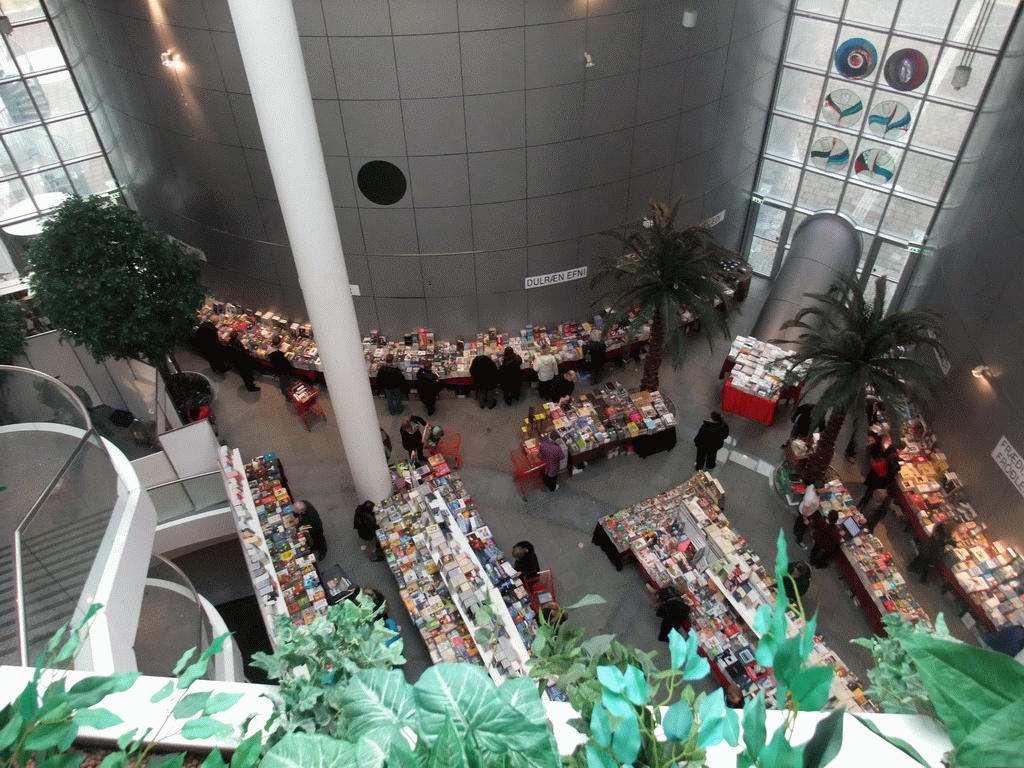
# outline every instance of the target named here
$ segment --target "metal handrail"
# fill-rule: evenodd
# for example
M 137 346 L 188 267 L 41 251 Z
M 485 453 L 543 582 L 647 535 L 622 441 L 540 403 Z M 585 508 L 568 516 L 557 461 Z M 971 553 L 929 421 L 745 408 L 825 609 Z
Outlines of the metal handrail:
M 215 470 L 186 477 L 178 478 L 154 485 L 145 487 L 147 491 L 154 490 L 178 484 L 190 480 L 213 476 L 221 474 L 219 470 Z
M 200 596 L 192 582 L 182 569 L 170 560 L 157 553 L 151 553 L 151 561 L 156 560 L 170 568 L 182 581 L 182 582 L 191 591 L 193 600 L 201 620 L 197 623 L 196 634 L 196 641 L 195 646 L 197 654 L 202 653 L 202 623 L 205 617 L 205 613 Z

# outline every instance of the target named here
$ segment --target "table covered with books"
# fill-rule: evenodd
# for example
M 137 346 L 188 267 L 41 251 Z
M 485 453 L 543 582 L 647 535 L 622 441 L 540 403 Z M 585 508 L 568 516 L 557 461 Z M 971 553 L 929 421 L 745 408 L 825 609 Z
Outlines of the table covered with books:
M 380 528 L 377 535 L 407 611 L 419 631 L 434 662 L 469 662 L 482 665 L 496 682 L 526 673 L 527 652 L 538 627 L 526 588 L 496 544 L 460 478 L 450 471 L 440 454 L 418 469 L 404 462 L 397 469 L 409 484 L 408 489 L 389 497 L 374 509 Z
M 720 373 L 720 378 L 726 378 L 721 395 L 722 410 L 754 419 L 769 425 L 773 424 L 777 406 L 780 401 L 798 401 L 802 384 L 782 386 L 792 365 L 785 359 L 789 353 L 777 346 L 746 336 L 738 336 L 732 343 L 729 353 Z
M 758 637 L 752 626 L 758 606 L 774 603 L 774 581 L 740 535 L 736 533 L 723 513 L 724 495 L 720 484 L 706 472 L 698 472 L 686 483 L 602 519 L 598 525 L 615 548 L 629 551 L 654 589 L 673 586 L 694 609 L 690 617 L 703 654 L 709 658 L 714 675 L 722 685 L 737 683 L 747 698 L 763 690 L 770 707 L 774 704 L 775 683 L 770 670 L 759 666 L 754 658 Z M 874 707 L 865 695 L 861 683 L 834 653 L 817 637 L 809 663 L 832 665 L 835 669 L 831 706 L 843 705 L 854 711 L 873 711 Z M 791 633 L 800 625 L 795 612 L 791 616 Z
M 522 446 L 527 456 L 540 464 L 539 446 L 543 436 L 554 430 L 566 451 L 567 459 L 563 469 L 570 472 L 586 463 L 603 456 L 613 457 L 631 449 L 642 457 L 674 448 L 677 439 L 674 404 L 660 392 L 629 390 L 614 382 L 607 382 L 592 391 L 573 398 L 563 407 L 548 402 L 539 409 L 530 408 L 521 430 Z

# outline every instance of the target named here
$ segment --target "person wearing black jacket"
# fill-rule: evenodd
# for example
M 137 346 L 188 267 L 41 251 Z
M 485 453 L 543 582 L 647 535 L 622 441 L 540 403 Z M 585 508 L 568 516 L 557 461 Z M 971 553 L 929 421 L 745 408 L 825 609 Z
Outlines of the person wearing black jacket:
M 196 329 L 193 337 L 196 349 L 203 358 L 207 360 L 214 372 L 223 373 L 229 370 L 230 366 L 226 358 L 226 351 L 220 339 L 216 324 L 219 318 L 214 314 L 210 319 L 203 321 Z
M 405 384 L 405 378 L 401 370 L 394 365 L 394 354 L 388 354 L 385 359 L 384 364 L 379 367 L 376 374 L 376 385 L 384 390 L 387 401 L 387 407 L 390 414 L 395 415 L 400 414 L 404 411 L 403 396 L 403 388 Z
M 260 387 L 255 384 L 252 370 L 253 362 L 250 353 L 241 342 L 237 331 L 233 331 L 230 335 L 227 347 L 227 354 L 233 366 L 243 381 L 248 391 L 253 392 L 259 391 Z
M 431 360 L 427 359 L 418 370 L 416 376 L 418 396 L 425 406 L 428 417 L 435 413 L 437 399 L 442 386 L 438 374 L 433 370 Z
M 503 391 L 506 404 L 511 406 L 514 401 L 519 402 L 523 378 L 522 365 L 522 359 L 510 346 L 505 348 L 499 370 L 499 385 Z
M 492 409 L 497 405 L 497 390 L 499 383 L 499 371 L 498 367 L 488 354 L 479 354 L 473 360 L 470 367 L 470 374 L 477 392 L 477 399 L 481 409 L 486 407 Z
M 309 538 L 310 547 L 315 553 L 318 561 L 322 561 L 326 555 L 328 549 L 321 517 L 315 508 L 310 502 L 303 500 L 294 503 L 292 510 L 296 517 L 299 530 L 305 532 Z
M 862 512 L 877 489 L 885 489 L 891 497 L 891 489 L 899 469 L 898 448 L 896 444 L 892 443 L 876 454 L 869 453 L 872 459 L 869 470 L 864 482 L 865 486 L 864 496 L 857 502 L 857 506 Z
M 266 356 L 273 368 L 273 372 L 279 377 L 279 384 L 282 394 L 287 398 L 288 389 L 294 381 L 293 367 L 285 354 L 286 347 L 280 335 L 274 335 L 271 341 L 273 350 Z
M 826 568 L 829 564 L 841 551 L 841 535 L 837 527 L 838 519 L 838 511 L 834 509 L 829 511 L 827 519 L 819 515 L 815 517 L 814 538 L 814 544 L 810 553 L 810 564 L 818 568 Z
M 941 565 L 946 546 L 953 543 L 953 525 L 947 521 L 936 525 L 928 539 L 919 545 L 918 554 L 909 562 L 907 567 L 909 571 L 921 571 L 920 583 L 927 583 L 928 575 L 932 569 L 936 569 Z
M 683 636 L 690 630 L 690 618 L 691 608 L 673 588 L 667 587 L 658 591 L 659 605 L 655 614 L 662 619 L 658 640 L 665 642 L 669 642 L 669 633 L 673 628 Z
M 587 368 L 592 377 L 592 383 L 596 384 L 599 379 L 601 370 L 605 363 L 607 347 L 605 342 L 601 339 L 601 331 L 595 327 L 591 331 L 589 340 L 585 348 L 585 352 L 588 363 Z
M 540 571 L 539 563 L 534 546 L 531 542 L 523 540 L 515 544 L 512 549 L 512 553 L 514 560 L 513 566 L 524 580 L 537 577 Z
M 724 421 L 720 412 L 712 411 L 709 417 L 702 424 L 694 438 L 694 443 L 697 449 L 695 463 L 695 472 L 704 469 L 713 469 L 716 465 L 716 456 L 718 451 L 723 445 L 725 440 L 729 435 L 729 427 Z
M 426 421 L 420 417 L 415 415 L 411 415 L 404 419 L 400 429 L 400 435 L 404 451 L 409 455 L 415 453 L 421 462 L 426 461 L 426 459 L 423 448 L 423 431 L 426 426 Z

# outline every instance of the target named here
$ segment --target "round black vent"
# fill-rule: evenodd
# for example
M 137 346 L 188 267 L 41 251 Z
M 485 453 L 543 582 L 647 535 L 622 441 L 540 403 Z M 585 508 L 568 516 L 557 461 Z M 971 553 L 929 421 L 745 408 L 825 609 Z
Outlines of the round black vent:
M 364 196 L 371 201 L 379 205 L 391 205 L 401 200 L 407 190 L 407 181 L 401 169 L 387 161 L 378 160 L 368 162 L 361 167 L 357 176 L 358 187 Z

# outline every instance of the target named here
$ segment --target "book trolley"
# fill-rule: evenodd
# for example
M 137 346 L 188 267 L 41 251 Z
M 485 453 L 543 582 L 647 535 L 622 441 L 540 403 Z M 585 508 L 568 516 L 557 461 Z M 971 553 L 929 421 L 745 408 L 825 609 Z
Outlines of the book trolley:
M 496 682 L 525 674 L 529 648 L 538 626 L 528 591 L 498 547 L 459 477 L 452 472 L 439 454 L 417 469 L 404 462 L 397 469 L 409 484 L 409 488 L 386 499 L 375 510 L 379 524 L 378 537 L 408 613 L 425 641 L 430 657 L 435 663 L 463 661 L 482 665 Z
M 754 656 L 759 636 L 753 631 L 754 617 L 759 606 L 774 603 L 774 581 L 724 515 L 724 493 L 719 483 L 707 473 L 698 472 L 686 483 L 601 519 L 599 526 L 610 545 L 620 551 L 629 551 L 654 589 L 673 585 L 695 609 L 690 620 L 698 635 L 701 651 L 710 660 L 713 673 L 723 686 L 735 682 L 748 698 L 763 690 L 769 707 L 775 703 L 775 682 L 770 670 L 757 664 Z M 835 670 L 829 707 L 845 706 L 849 711 L 876 711 L 858 679 L 817 636 L 809 659 L 812 664 L 831 665 Z M 795 612 L 790 615 L 790 633 L 796 632 L 800 624 Z
M 219 455 L 219 463 L 234 521 L 240 538 L 268 637 L 274 642 L 274 623 L 278 615 L 286 615 L 296 624 L 309 623 L 329 605 L 316 567 L 315 558 L 303 532 L 298 531 L 291 509 L 292 501 L 283 478 L 279 462 L 273 454 L 260 457 L 245 465 L 238 450 L 222 446 Z

